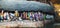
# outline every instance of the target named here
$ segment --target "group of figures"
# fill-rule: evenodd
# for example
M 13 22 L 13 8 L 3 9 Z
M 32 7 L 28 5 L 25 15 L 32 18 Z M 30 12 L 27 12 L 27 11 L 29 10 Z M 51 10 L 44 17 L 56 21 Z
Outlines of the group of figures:
M 45 19 L 46 17 L 43 13 L 39 12 L 25 12 L 19 13 L 17 10 L 13 13 L 9 12 L 11 13 L 7 12 L 3 12 L 5 11 L 3 9 L 0 14 L 0 21 L 8 20 L 11 21 L 22 20 L 29 20 L 34 21 L 32 20 L 36 21 L 40 21 Z

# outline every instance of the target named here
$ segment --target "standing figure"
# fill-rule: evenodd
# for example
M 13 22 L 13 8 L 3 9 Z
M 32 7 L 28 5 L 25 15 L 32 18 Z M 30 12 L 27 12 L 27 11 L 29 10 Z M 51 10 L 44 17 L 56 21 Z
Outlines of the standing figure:
M 15 12 L 15 16 L 18 17 L 19 15 L 18 11 L 16 10 Z
M 23 12 L 22 19 L 25 20 L 26 20 L 27 14 L 27 12 Z
M 4 12 L 4 21 L 7 20 L 9 20 L 10 19 L 9 14 L 8 12 Z
M 36 13 L 38 12 L 34 13 L 34 18 L 37 22 L 38 20 L 38 13 Z
M 20 16 L 23 21 L 23 13 L 21 13 Z
M 18 20 L 21 21 L 22 19 L 22 13 L 20 11 L 19 14 Z
M 15 12 L 15 17 L 18 21 L 19 14 L 17 10 Z
M 33 14 L 34 13 L 30 12 L 30 19 L 32 22 L 33 18 Z
M 28 15 L 26 11 L 26 21 L 28 19 Z
M 38 12 L 38 16 L 40 21 L 42 21 L 44 17 L 42 13 Z
M 4 11 L 2 10 L 0 17 L 1 15 L 1 21 L 3 21 Z
M 30 19 L 30 12 L 28 12 L 28 13 L 27 16 L 28 14 L 28 19 Z

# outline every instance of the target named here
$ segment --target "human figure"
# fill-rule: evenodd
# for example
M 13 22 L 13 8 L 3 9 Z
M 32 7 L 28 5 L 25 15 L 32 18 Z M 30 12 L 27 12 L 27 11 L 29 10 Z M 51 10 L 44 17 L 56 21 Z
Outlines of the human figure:
M 9 20 L 9 13 L 8 12 L 4 12 L 4 21 L 7 20 Z
M 27 14 L 27 12 L 23 12 L 22 17 L 23 20 L 26 20 Z
M 13 13 L 9 13 L 10 19 L 10 21 L 14 20 L 14 18 L 15 14 Z
M 15 16 L 18 17 L 19 15 L 18 11 L 16 10 L 15 12 Z
M 27 17 L 28 15 L 28 19 L 30 19 L 30 12 L 28 12 Z
M 28 15 L 26 11 L 25 15 L 27 16 L 25 16 L 27 21 L 28 17 L 27 18 Z
M 1 16 L 1 21 L 3 21 L 4 11 L 3 9 L 0 16 Z
M 17 10 L 15 10 L 15 17 L 18 21 L 19 14 Z
M 32 22 L 33 18 L 33 14 L 34 13 L 30 12 L 30 19 Z
M 38 20 L 38 13 L 36 13 L 38 12 L 34 13 L 34 18 L 37 22 Z
M 38 12 L 38 17 L 41 22 L 43 19 L 44 18 L 42 13 L 40 12 Z

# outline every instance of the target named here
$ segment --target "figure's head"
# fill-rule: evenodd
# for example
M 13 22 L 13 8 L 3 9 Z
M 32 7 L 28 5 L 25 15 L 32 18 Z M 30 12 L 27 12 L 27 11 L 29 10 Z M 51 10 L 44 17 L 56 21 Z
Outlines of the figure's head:
M 15 14 L 16 13 L 19 11 L 15 10 Z

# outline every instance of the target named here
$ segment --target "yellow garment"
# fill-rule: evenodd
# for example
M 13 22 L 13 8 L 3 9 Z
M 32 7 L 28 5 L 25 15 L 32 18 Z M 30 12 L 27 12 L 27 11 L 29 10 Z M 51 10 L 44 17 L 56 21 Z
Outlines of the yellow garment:
M 19 13 L 15 13 L 15 16 L 18 17 L 19 15 Z

